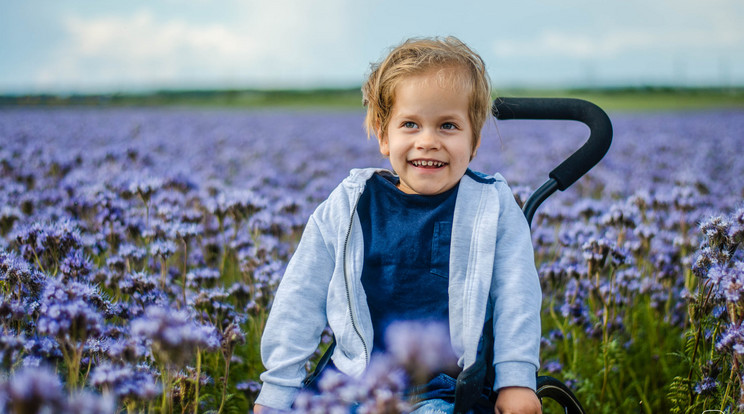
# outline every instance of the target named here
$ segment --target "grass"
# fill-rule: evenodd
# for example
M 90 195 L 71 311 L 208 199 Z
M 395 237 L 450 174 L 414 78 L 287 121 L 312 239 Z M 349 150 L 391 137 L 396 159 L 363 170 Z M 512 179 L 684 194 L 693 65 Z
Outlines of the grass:
M 725 108 L 744 109 L 744 88 L 715 89 L 707 88 L 659 88 L 647 87 L 645 88 L 586 89 L 550 90 L 505 90 L 499 94 L 505 96 L 520 96 L 529 97 L 533 96 L 578 98 L 588 100 L 609 111 L 642 111 L 665 110 L 687 110 Z
M 10 95 L 0 96 L 0 107 L 7 106 L 182 106 L 229 108 L 270 108 L 362 110 L 360 88 L 340 89 L 270 90 L 247 89 L 243 90 L 170 90 L 145 93 L 84 94 L 61 95 Z M 498 96 L 509 96 L 574 97 L 588 100 L 609 111 L 690 110 L 720 108 L 744 109 L 744 87 L 718 88 L 641 87 L 637 88 L 575 89 L 505 89 L 494 92 Z

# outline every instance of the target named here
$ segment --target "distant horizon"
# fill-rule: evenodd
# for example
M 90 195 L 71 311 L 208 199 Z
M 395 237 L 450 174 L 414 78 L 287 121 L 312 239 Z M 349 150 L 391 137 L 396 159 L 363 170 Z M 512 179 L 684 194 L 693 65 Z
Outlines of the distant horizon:
M 46 96 L 64 97 L 81 96 L 148 96 L 162 94 L 211 94 L 232 93 L 283 94 L 332 93 L 351 93 L 357 91 L 361 94 L 361 85 L 356 86 L 320 86 L 276 88 L 248 87 L 240 87 L 236 88 L 228 87 L 201 88 L 192 86 L 154 89 L 138 89 L 82 92 L 78 91 L 68 91 L 29 93 L 0 92 L 1 97 Z M 630 85 L 619 84 L 615 85 L 587 86 L 575 85 L 534 87 L 523 85 L 507 86 L 493 89 L 494 94 L 500 91 L 548 92 L 577 91 L 613 92 L 618 91 L 636 92 L 653 91 L 663 92 L 708 91 L 744 91 L 744 84 L 727 86 L 715 85 L 696 85 L 652 84 Z
M 93 0 L 67 0 L 63 2 L 28 0 L 4 3 L 0 23 L 0 94 L 84 94 L 123 93 L 181 89 L 296 89 L 345 88 L 361 84 L 371 65 L 393 46 L 410 37 L 455 35 L 479 53 L 486 63 L 494 89 L 528 88 L 533 89 L 640 87 L 647 85 L 678 85 L 682 87 L 736 87 L 744 85 L 744 3 L 740 0 L 683 0 L 565 1 L 525 0 L 518 2 L 471 0 L 454 5 L 448 0 L 369 1 L 357 0 L 275 0 L 198 0 L 186 3 L 169 0 L 131 0 L 127 2 L 100 2 Z

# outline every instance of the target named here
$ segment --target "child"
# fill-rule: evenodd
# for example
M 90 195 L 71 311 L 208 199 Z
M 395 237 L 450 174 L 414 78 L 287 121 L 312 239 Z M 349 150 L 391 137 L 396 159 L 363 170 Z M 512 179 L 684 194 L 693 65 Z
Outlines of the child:
M 266 407 L 289 409 L 306 374 L 304 366 L 317 347 L 324 327 L 329 324 L 338 343 L 333 355 L 334 366 L 346 375 L 359 376 L 368 364 L 372 351 L 384 350 L 383 329 L 395 320 L 448 320 L 452 348 L 461 370 L 474 362 L 484 322 L 493 315 L 495 384 L 498 395 L 494 413 L 537 413 L 542 409 L 534 391 L 539 352 L 541 295 L 528 225 L 503 178 L 472 172 L 468 167 L 479 146 L 481 130 L 491 110 L 490 86 L 482 58 L 454 37 L 410 40 L 396 47 L 371 73 L 362 89 L 367 110 L 366 129 L 377 136 L 380 152 L 390 160 L 393 172 L 380 169 L 354 170 L 312 214 L 279 288 L 262 338 L 262 355 L 267 371 L 262 374 L 263 387 L 256 403 L 255 413 Z M 429 400 L 418 404 L 419 412 L 437 409 L 453 410 L 451 401 Z

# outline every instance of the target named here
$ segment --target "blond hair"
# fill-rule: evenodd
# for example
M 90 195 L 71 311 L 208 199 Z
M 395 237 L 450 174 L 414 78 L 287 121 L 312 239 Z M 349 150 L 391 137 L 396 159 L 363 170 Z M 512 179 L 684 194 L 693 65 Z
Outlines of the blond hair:
M 480 56 L 457 38 L 451 36 L 443 38 L 411 38 L 391 50 L 387 57 L 380 62 L 371 64 L 371 73 L 362 87 L 363 103 L 367 110 L 364 124 L 369 138 L 373 133 L 380 139 L 384 138 L 389 122 L 394 101 L 396 88 L 402 80 L 407 77 L 445 69 L 454 69 L 454 82 L 464 90 L 469 92 L 469 119 L 473 132 L 473 150 L 479 145 L 480 134 L 486 119 L 491 115 L 491 94 L 490 83 L 484 62 Z

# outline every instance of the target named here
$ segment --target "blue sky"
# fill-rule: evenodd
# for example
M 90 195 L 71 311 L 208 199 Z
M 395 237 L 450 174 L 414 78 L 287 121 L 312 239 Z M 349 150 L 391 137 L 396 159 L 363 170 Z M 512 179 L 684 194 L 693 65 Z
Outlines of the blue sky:
M 0 93 L 32 93 L 109 92 L 188 88 L 289 88 L 358 86 L 372 62 L 378 60 L 389 47 L 411 36 L 455 35 L 477 50 L 486 62 L 495 88 L 524 87 L 677 85 L 692 86 L 744 85 L 744 0 L 476 0 L 472 1 L 410 0 L 361 1 L 357 0 L 131 0 L 119 2 L 103 0 L 27 0 L 3 2 L 0 8 Z

